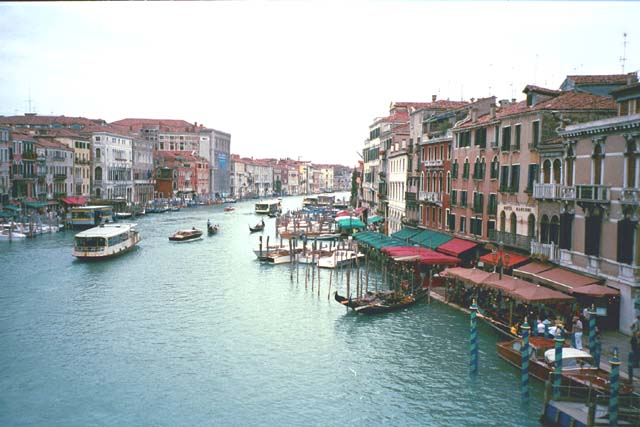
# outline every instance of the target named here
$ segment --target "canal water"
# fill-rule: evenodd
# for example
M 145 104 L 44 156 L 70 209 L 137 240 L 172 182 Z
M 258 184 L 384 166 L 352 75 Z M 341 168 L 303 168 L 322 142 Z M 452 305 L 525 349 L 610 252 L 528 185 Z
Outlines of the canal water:
M 249 234 L 248 226 L 259 222 L 251 202 L 240 202 L 233 213 L 225 213 L 221 206 L 199 207 L 137 219 L 143 240 L 135 251 L 113 260 L 90 263 L 76 261 L 72 256 L 73 233 L 68 231 L 11 244 L 0 241 L 0 426 L 94 426 L 293 426 L 308 425 L 337 426 L 539 426 L 543 385 L 531 379 L 529 402 L 520 401 L 520 372 L 496 357 L 496 333 L 481 321 L 479 330 L 480 366 L 478 377 L 469 377 L 469 317 L 440 303 L 422 304 L 403 311 L 372 317 L 357 316 L 327 297 L 329 271 L 321 271 L 320 296 L 305 285 L 302 271 L 297 282 L 288 265 L 264 266 L 256 261 L 251 249 L 257 248 L 258 234 Z M 220 234 L 182 245 L 169 243 L 168 236 L 181 228 L 206 227 L 207 218 L 221 226 Z M 299 208 L 302 198 L 284 198 L 284 208 Z M 345 278 L 333 277 L 332 288 L 345 291 Z M 265 219 L 268 233 L 274 242 L 274 219 Z

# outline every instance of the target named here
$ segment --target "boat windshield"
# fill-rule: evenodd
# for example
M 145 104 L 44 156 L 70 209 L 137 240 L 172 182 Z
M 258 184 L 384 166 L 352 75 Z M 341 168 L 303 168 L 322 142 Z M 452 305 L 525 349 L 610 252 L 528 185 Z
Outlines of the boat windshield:
M 98 248 L 102 248 L 106 246 L 106 242 L 105 238 L 101 237 L 75 237 L 75 247 L 80 250 L 87 251 L 87 249 Z
M 590 369 L 594 368 L 593 362 L 593 358 L 587 358 L 579 357 L 577 358 L 569 358 L 563 359 L 563 369 L 569 370 L 586 369 Z

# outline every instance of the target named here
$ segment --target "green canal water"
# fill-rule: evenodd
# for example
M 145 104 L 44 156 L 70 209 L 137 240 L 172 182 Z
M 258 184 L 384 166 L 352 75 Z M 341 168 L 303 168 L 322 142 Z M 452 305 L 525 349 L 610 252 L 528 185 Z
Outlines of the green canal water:
M 143 240 L 135 251 L 113 260 L 89 263 L 76 261 L 71 255 L 73 232 L 64 232 L 13 243 L 0 242 L 0 426 L 297 426 L 304 425 L 337 426 L 539 426 L 543 384 L 531 379 L 529 402 L 520 401 L 520 372 L 496 357 L 496 333 L 484 323 L 479 323 L 480 369 L 477 377 L 469 377 L 469 316 L 436 302 L 374 317 L 357 316 L 327 297 L 329 271 L 321 271 L 321 292 L 304 285 L 304 275 L 292 282 L 290 266 L 264 266 L 257 263 L 251 249 L 257 248 L 258 234 L 249 235 L 248 225 L 258 222 L 251 202 L 241 202 L 233 213 L 224 213 L 221 206 L 194 208 L 137 219 Z M 187 244 L 170 244 L 167 237 L 182 227 L 205 227 L 207 219 L 221 226 L 220 234 Z M 300 207 L 302 198 L 284 198 L 284 209 Z M 333 277 L 333 289 L 346 290 L 345 277 Z M 274 219 L 266 219 L 267 231 L 274 242 Z

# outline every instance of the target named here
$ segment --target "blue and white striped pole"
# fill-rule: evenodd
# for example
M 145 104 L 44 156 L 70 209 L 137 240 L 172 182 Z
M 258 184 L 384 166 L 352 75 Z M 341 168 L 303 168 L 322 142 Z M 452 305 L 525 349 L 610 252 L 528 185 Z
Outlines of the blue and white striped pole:
M 609 376 L 610 384 L 609 415 L 609 427 L 618 427 L 618 411 L 619 373 L 619 367 L 621 363 L 618 357 L 618 349 L 616 346 L 614 349 L 613 357 L 610 361 L 611 369 L 610 378 Z
M 528 382 L 529 380 L 529 332 L 530 328 L 527 322 L 527 317 L 525 317 L 524 322 L 521 327 L 522 329 L 522 345 L 521 349 L 522 353 L 521 381 L 521 389 L 522 399 L 525 400 L 529 398 Z
M 478 370 L 478 353 L 477 330 L 477 314 L 478 308 L 474 299 L 472 304 L 470 308 L 470 374 L 477 374 Z
M 562 377 L 562 351 L 565 339 L 564 338 L 561 324 L 558 324 L 556 330 L 556 336 L 554 340 L 555 344 L 555 355 L 554 378 L 553 396 L 555 400 L 560 397 L 560 389 Z
M 588 311 L 589 315 L 589 345 L 591 356 L 595 355 L 596 349 L 596 315 L 595 306 L 593 303 L 591 309 Z

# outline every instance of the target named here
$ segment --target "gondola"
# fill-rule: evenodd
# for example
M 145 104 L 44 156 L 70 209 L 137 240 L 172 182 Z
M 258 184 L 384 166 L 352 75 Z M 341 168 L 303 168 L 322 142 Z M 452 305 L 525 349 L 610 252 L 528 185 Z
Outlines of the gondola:
M 357 299 L 352 299 L 344 297 L 335 292 L 334 297 L 336 301 L 352 309 L 359 314 L 369 315 L 385 313 L 394 311 L 414 305 L 426 297 L 428 293 L 427 289 L 422 289 L 413 294 L 402 295 L 394 292 L 378 293 L 367 292 L 364 297 Z
M 265 225 L 264 221 L 261 221 L 261 222 L 257 224 L 253 227 L 249 226 L 250 231 L 251 233 L 261 231 L 265 230 L 264 229 Z
M 207 230 L 208 231 L 208 235 L 214 235 L 218 233 L 219 229 L 218 225 L 208 225 Z

